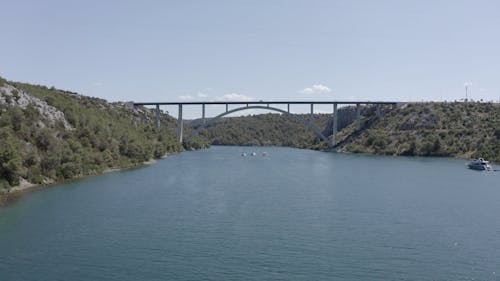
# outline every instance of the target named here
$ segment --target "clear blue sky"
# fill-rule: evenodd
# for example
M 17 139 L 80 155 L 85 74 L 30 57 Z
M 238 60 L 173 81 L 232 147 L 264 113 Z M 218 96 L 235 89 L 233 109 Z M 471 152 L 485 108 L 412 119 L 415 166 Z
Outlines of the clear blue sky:
M 16 1 L 1 1 L 0 75 L 10 80 L 42 84 L 116 101 L 250 99 L 261 100 L 307 99 L 326 100 L 451 100 L 464 98 L 464 83 L 470 83 L 470 98 L 499 101 L 500 94 L 500 1 L 231 1 Z

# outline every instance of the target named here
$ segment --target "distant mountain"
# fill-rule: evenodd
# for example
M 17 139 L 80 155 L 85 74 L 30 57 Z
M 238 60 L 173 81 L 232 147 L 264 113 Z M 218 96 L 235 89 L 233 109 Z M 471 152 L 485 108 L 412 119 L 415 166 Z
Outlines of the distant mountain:
M 159 158 L 167 154 L 182 151 L 183 147 L 178 143 L 175 131 L 177 123 L 173 118 L 165 114 L 160 115 L 162 126 L 158 129 L 153 126 L 154 112 L 144 107 L 135 108 L 125 103 L 110 103 L 101 99 L 83 96 L 72 92 L 22 83 L 10 82 L 0 78 L 0 190 L 23 184 L 45 184 L 102 172 L 109 169 L 132 167 L 154 158 Z M 204 145 L 195 142 L 192 146 L 201 147 Z

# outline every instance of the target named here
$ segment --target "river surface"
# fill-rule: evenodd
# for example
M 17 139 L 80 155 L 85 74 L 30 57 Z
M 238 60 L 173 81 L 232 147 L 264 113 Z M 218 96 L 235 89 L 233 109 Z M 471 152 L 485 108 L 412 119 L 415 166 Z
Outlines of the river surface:
M 440 158 L 412 158 L 338 154 L 285 148 L 214 147 L 207 150 L 183 153 L 171 156 L 151 166 L 94 177 L 30 193 L 8 206 L 0 209 L 0 280 L 298 280 L 500 280 L 500 172 L 479 172 L 466 169 L 464 160 Z M 241 152 L 257 151 L 257 156 L 241 157 Z

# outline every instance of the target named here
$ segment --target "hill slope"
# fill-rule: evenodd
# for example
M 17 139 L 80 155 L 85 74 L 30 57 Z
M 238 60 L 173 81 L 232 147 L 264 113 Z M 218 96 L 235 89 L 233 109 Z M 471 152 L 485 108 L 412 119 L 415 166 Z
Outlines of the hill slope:
M 315 134 L 300 122 L 285 115 L 268 113 L 257 115 L 225 118 L 210 126 L 206 130 L 201 133 L 204 137 L 210 140 L 213 145 L 273 146 L 285 146 L 301 148 L 311 148 L 317 143 Z M 317 127 L 321 129 L 327 125 L 329 115 L 315 115 L 314 122 Z M 303 115 L 304 120 L 309 120 L 309 115 Z
M 481 157 L 500 163 L 500 105 L 489 103 L 420 103 L 418 104 L 409 104 L 404 107 L 391 111 L 382 118 L 369 121 L 373 122 L 358 134 L 347 137 L 348 133 L 344 133 L 345 141 L 338 146 L 337 150 L 341 151 L 398 155 L 436 156 Z M 352 132 L 354 128 L 350 127 L 348 131 Z
M 202 134 L 206 138 L 210 140 L 213 145 L 236 145 L 277 146 L 285 146 L 301 148 L 324 149 L 328 147 L 323 143 L 319 142 L 317 136 L 302 123 L 295 119 L 283 114 L 270 113 L 266 114 L 224 118 L 209 126 Z M 332 131 L 332 118 L 331 114 L 315 114 L 312 121 L 317 128 L 325 136 L 331 135 Z M 354 107 L 341 107 L 338 112 L 338 129 L 340 130 L 352 123 L 355 119 L 356 111 Z M 374 108 L 370 107 L 363 107 L 362 116 L 368 116 L 374 113 Z M 310 114 L 300 114 L 299 116 L 307 122 L 310 121 Z M 201 124 L 198 119 L 191 123 L 195 128 Z
M 36 184 L 42 184 L 99 173 L 111 168 L 121 168 L 135 166 L 151 159 L 161 157 L 168 153 L 175 153 L 184 149 L 178 142 L 175 134 L 176 122 L 173 118 L 165 114 L 161 114 L 162 126 L 158 129 L 153 126 L 154 115 L 152 111 L 146 108 L 134 108 L 124 103 L 109 103 L 101 99 L 83 96 L 70 92 L 42 86 L 11 82 L 0 78 L 0 190 L 28 182 Z

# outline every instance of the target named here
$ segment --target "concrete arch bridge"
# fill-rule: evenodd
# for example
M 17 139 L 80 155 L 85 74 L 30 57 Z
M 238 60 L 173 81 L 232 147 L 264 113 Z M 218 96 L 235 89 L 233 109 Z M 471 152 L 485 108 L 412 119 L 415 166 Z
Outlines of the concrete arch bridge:
M 178 105 L 178 135 L 179 141 L 188 143 L 204 129 L 213 124 L 223 117 L 236 112 L 252 109 L 261 109 L 273 111 L 288 115 L 304 125 L 310 130 L 315 133 L 318 138 L 325 142 L 330 146 L 334 146 L 337 142 L 336 137 L 338 125 L 338 105 L 356 105 L 356 129 L 360 130 L 360 121 L 361 105 L 374 105 L 377 109 L 377 114 L 381 114 L 379 109 L 381 105 L 387 105 L 396 106 L 398 102 L 374 101 L 278 101 L 258 101 L 254 102 L 141 102 L 133 103 L 134 106 L 155 106 L 156 110 L 156 126 L 160 127 L 160 105 Z M 333 125 L 332 128 L 332 140 L 330 140 L 313 123 L 314 105 L 318 104 L 325 105 L 333 105 L 332 116 Z M 183 106 L 201 106 L 202 124 L 195 130 L 184 140 L 183 137 Z M 290 105 L 297 105 L 295 104 L 310 105 L 310 111 L 311 117 L 309 121 L 301 116 L 290 112 Z M 225 111 L 207 120 L 205 116 L 205 110 L 207 105 L 225 105 Z M 273 106 L 278 105 L 284 105 L 288 105 L 286 110 Z M 229 109 L 229 105 L 237 105 L 237 108 Z

